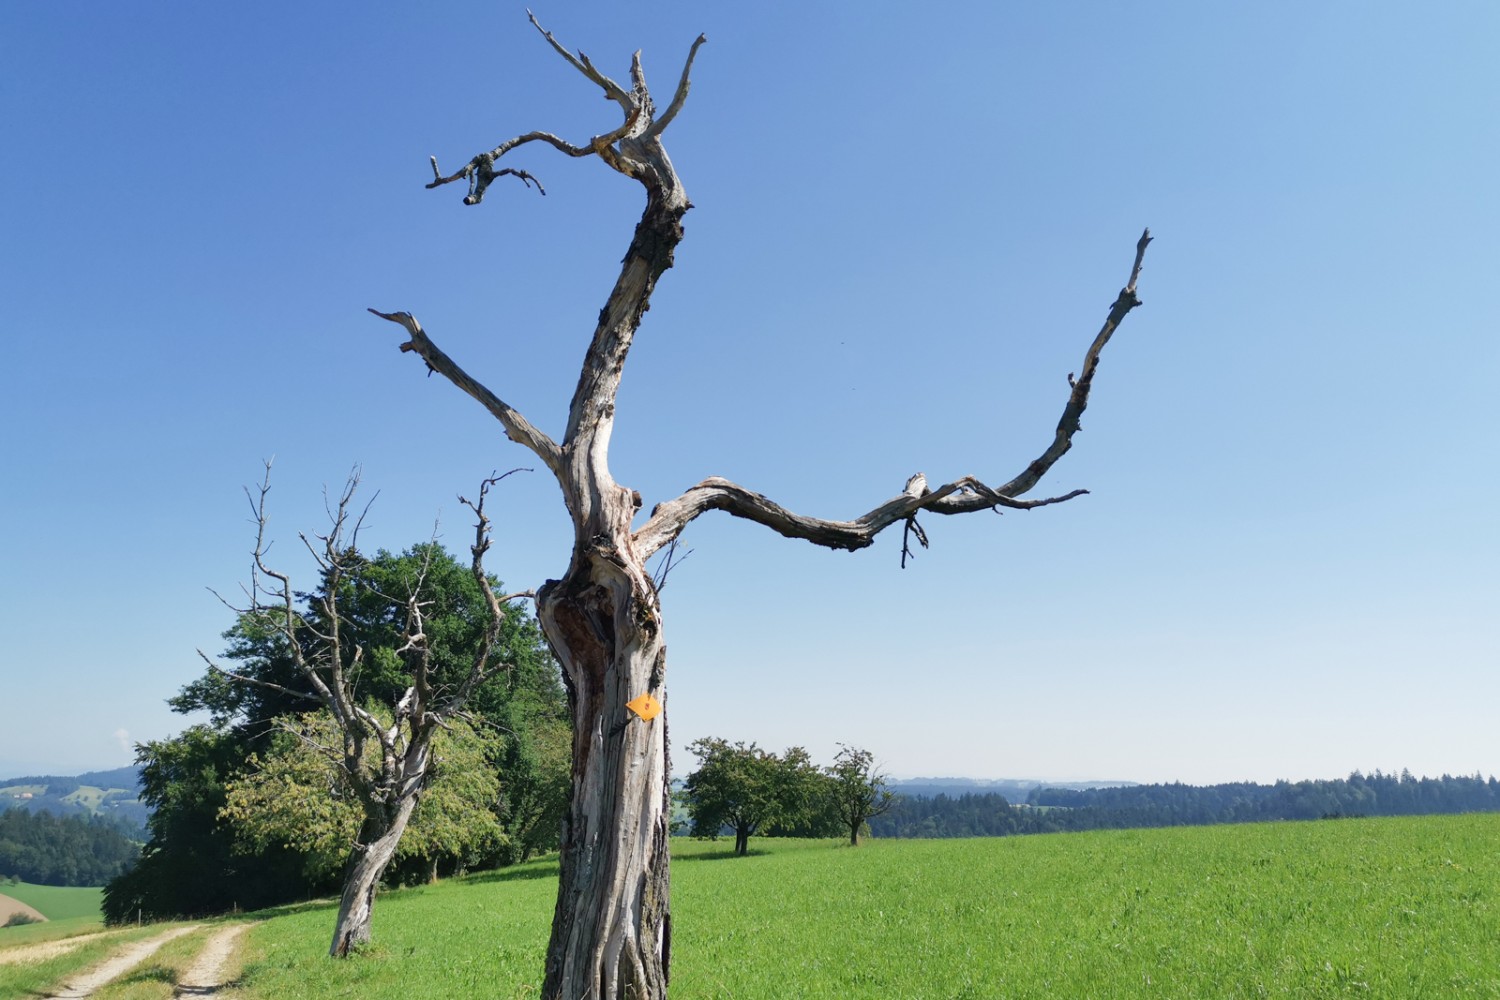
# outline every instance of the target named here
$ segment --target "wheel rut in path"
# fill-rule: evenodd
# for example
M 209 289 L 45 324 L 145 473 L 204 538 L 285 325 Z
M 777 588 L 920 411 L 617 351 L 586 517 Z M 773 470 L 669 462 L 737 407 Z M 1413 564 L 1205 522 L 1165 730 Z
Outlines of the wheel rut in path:
M 217 931 L 209 938 L 189 969 L 184 973 L 177 986 L 174 997 L 214 997 L 226 981 L 225 969 L 237 938 L 249 928 L 250 924 L 242 923 L 228 926 Z
M 131 943 L 120 950 L 100 965 L 70 978 L 63 990 L 46 998 L 46 1000 L 83 1000 L 103 986 L 138 965 L 168 942 L 198 929 L 198 924 L 174 929 L 145 940 Z

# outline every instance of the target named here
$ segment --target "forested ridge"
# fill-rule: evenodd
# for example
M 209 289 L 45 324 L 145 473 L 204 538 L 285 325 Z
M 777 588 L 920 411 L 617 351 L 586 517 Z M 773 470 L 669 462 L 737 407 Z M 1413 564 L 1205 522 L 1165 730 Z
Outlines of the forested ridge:
M 99 886 L 127 870 L 139 855 L 139 845 L 123 834 L 116 825 L 105 819 L 78 815 L 57 816 L 47 812 L 34 813 L 21 809 L 0 810 L 0 876 L 43 885 L 66 886 Z
M 889 811 L 868 821 L 876 837 L 935 838 L 989 836 L 1139 827 L 1151 827 L 1350 817 L 1443 814 L 1500 810 L 1500 780 L 1478 776 L 1418 778 L 1405 771 L 1397 775 L 1375 772 L 1369 776 L 1356 772 L 1344 779 L 1279 782 L 1267 785 L 1247 782 L 1200 786 L 1175 783 L 1087 789 L 1035 788 L 1019 806 L 996 793 L 898 797 Z
M 74 776 L 32 775 L 0 779 L 0 809 L 20 809 L 35 813 L 45 812 L 60 816 L 76 815 L 81 816 L 97 815 L 107 818 L 131 839 L 143 839 L 149 808 L 139 799 L 139 774 L 134 765 L 105 771 L 91 772 Z

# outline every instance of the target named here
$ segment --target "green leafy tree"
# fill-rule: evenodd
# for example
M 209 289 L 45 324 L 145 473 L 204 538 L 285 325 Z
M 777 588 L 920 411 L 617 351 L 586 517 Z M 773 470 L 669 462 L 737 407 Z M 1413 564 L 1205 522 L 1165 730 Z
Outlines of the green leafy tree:
M 858 846 L 860 833 L 868 819 L 882 814 L 891 807 L 896 795 L 887 788 L 887 776 L 878 769 L 872 753 L 861 748 L 840 744 L 841 749 L 835 757 L 835 763 L 825 771 L 831 780 L 830 793 L 832 797 L 833 810 L 848 832 L 851 846 Z
M 226 801 L 226 785 L 245 768 L 247 734 L 210 725 L 194 725 L 172 739 L 150 742 L 138 747 L 137 760 L 141 765 L 141 799 L 153 808 L 147 825 L 149 838 L 135 867 L 106 885 L 101 906 L 107 923 L 133 922 L 139 914 L 149 919 L 199 916 L 227 910 L 235 905 L 252 910 L 331 890 L 329 882 L 309 882 L 302 851 L 274 845 L 253 855 L 236 850 L 234 828 L 218 819 Z
M 288 720 L 268 757 L 251 756 L 247 773 L 229 783 L 220 817 L 238 827 L 237 846 L 243 851 L 261 851 L 274 846 L 303 850 L 309 864 L 308 879 L 323 882 L 336 874 L 362 824 L 362 808 L 342 760 L 342 734 L 333 719 L 325 713 L 310 713 Z M 501 783 L 489 759 L 499 751 L 500 735 L 458 720 L 434 736 L 428 782 L 393 858 L 397 865 L 414 863 L 428 879 L 435 877 L 440 860 L 449 859 L 455 868 L 495 852 L 507 840 L 495 813 Z M 378 765 L 377 749 L 366 747 L 366 768 Z M 389 716 L 376 710 L 383 723 Z
M 821 776 L 803 747 L 791 747 L 781 756 L 761 749 L 754 743 L 729 743 L 724 739 L 708 737 L 693 741 L 687 749 L 700 759 L 700 767 L 687 778 L 683 790 L 695 837 L 715 837 L 724 826 L 734 830 L 736 855 L 746 855 L 749 837 L 777 825 L 792 826 L 809 818 L 823 802 Z

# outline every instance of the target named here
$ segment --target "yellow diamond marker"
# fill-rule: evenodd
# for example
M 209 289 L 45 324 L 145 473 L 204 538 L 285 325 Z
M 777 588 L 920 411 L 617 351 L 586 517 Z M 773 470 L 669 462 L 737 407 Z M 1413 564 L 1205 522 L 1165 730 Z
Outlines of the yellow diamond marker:
M 662 706 L 651 694 L 647 693 L 639 696 L 627 703 L 626 707 L 645 721 L 650 721 L 662 712 Z

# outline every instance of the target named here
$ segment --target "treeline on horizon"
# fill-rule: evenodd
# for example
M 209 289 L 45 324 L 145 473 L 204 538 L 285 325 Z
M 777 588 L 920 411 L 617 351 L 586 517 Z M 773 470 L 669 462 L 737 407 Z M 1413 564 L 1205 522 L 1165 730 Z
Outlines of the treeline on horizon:
M 106 771 L 90 772 L 76 776 L 32 775 L 0 779 L 0 789 L 20 786 L 41 787 L 41 791 L 24 798 L 0 794 L 0 810 L 22 810 L 34 813 L 50 813 L 57 816 L 99 817 L 117 828 L 130 839 L 143 841 L 150 810 L 139 798 L 139 773 L 135 765 Z M 67 798 L 85 787 L 94 787 L 106 792 L 96 808 Z
M 58 886 L 99 886 L 127 871 L 139 856 L 140 846 L 121 832 L 117 825 L 103 818 L 73 814 L 60 816 L 44 811 L 35 813 L 21 809 L 0 810 L 0 876 L 36 884 Z
M 1480 776 L 1416 778 L 1407 771 L 1392 776 L 1376 771 L 1368 776 L 1356 771 L 1346 779 L 1283 781 L 1268 785 L 1247 782 L 1200 786 L 1177 783 L 1086 789 L 1035 788 L 1018 807 L 997 793 L 899 797 L 885 814 L 868 821 L 873 836 L 895 838 L 955 838 L 1114 829 L 1354 817 L 1446 814 L 1500 810 L 1500 780 Z

